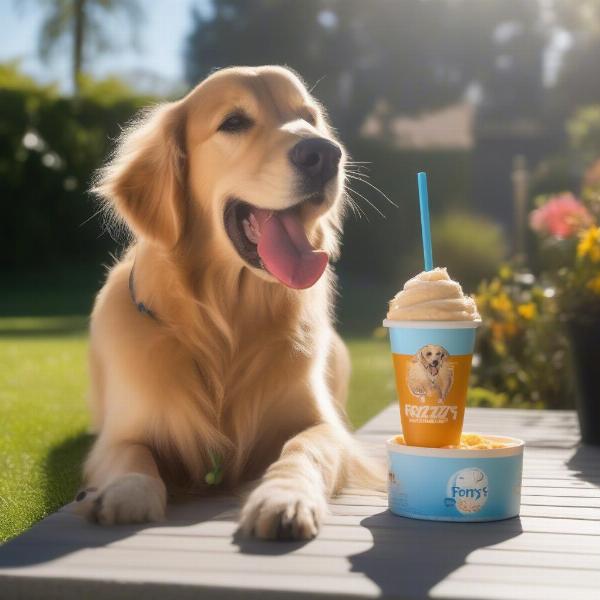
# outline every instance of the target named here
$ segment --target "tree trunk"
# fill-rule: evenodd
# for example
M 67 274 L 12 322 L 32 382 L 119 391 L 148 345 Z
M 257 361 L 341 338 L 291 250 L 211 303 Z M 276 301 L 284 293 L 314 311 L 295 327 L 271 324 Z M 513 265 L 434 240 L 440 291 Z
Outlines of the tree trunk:
M 74 28 L 73 35 L 73 60 L 72 69 L 73 87 L 75 95 L 78 95 L 80 90 L 80 82 L 79 80 L 82 69 L 83 57 L 83 49 L 85 26 L 85 8 L 86 0 L 73 0 L 74 4 L 73 24 Z

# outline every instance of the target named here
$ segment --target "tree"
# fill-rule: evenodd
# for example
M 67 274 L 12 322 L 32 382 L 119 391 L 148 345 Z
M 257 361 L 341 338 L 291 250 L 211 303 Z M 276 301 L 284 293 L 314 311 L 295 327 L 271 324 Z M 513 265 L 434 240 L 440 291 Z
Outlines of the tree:
M 543 44 L 529 25 L 536 17 L 537 4 L 527 0 L 428 0 L 380 0 L 367 2 L 356 0 L 213 0 L 211 13 L 206 17 L 196 10 L 192 14 L 194 25 L 186 48 L 186 78 L 192 86 L 215 68 L 233 64 L 255 64 L 284 63 L 298 70 L 310 85 L 317 83 L 316 95 L 324 101 L 333 117 L 334 124 L 347 135 L 355 134 L 377 102 L 388 107 L 390 117 L 398 113 L 413 113 L 442 106 L 458 100 L 471 83 L 479 82 L 483 88 L 495 86 L 498 73 L 496 62 L 499 54 L 513 54 L 510 84 L 536 85 L 541 79 L 541 58 Z M 523 24 L 511 41 L 520 44 L 516 50 L 498 45 L 493 36 L 500 25 L 512 21 Z
M 598 77 L 598 65 L 600 61 L 600 0 L 579 0 L 575 3 L 571 0 L 554 0 L 556 25 L 568 34 L 570 41 L 570 46 L 563 57 L 554 96 L 559 115 L 563 118 L 571 114 L 574 109 L 586 105 L 600 103 L 600 77 Z
M 42 59 L 46 60 L 65 38 L 71 38 L 72 44 L 72 56 L 71 65 L 73 90 L 77 94 L 81 85 L 79 79 L 84 68 L 86 56 L 86 50 L 93 48 L 98 51 L 107 50 L 111 45 L 111 41 L 105 33 L 104 20 L 107 15 L 112 14 L 125 17 L 133 25 L 138 24 L 142 16 L 142 11 L 138 0 L 35 0 L 45 11 L 45 16 L 39 36 L 39 53 Z

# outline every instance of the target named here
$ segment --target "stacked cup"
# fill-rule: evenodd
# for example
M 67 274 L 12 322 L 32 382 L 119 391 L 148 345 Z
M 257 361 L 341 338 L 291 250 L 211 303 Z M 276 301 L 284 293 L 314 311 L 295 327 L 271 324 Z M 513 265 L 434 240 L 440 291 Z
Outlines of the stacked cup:
M 397 515 L 434 520 L 471 521 L 497 520 L 519 515 L 523 442 L 514 438 L 488 436 L 489 445 L 474 449 L 461 448 L 461 438 L 476 330 L 481 322 L 474 300 L 464 294 L 460 285 L 449 277 L 446 269 L 433 268 L 426 177 L 420 172 L 418 178 L 425 271 L 408 281 L 392 301 L 384 325 L 389 331 L 403 435 L 403 439 L 394 438 L 388 441 L 390 510 Z
M 384 320 L 384 326 L 388 327 L 404 438 L 407 445 L 429 447 L 456 446 L 460 444 L 476 329 L 481 321 L 406 321 Z

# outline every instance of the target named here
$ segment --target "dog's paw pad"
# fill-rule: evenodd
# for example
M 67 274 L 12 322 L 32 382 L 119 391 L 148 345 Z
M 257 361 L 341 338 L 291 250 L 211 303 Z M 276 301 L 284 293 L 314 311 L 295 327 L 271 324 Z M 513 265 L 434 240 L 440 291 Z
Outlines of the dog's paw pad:
M 318 492 L 312 496 L 289 489 L 289 483 L 285 486 L 272 485 L 275 482 L 268 482 L 258 487 L 250 496 L 243 509 L 239 528 L 247 535 L 253 535 L 262 539 L 297 540 L 308 540 L 314 538 L 317 534 L 327 509 L 325 500 Z

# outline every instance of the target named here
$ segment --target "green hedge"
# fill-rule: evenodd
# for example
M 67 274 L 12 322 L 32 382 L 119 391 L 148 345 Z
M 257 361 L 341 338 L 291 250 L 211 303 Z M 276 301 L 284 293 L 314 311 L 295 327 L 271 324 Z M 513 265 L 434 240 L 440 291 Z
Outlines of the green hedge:
M 152 100 L 133 95 L 119 82 L 105 82 L 84 87 L 84 92 L 79 99 L 60 97 L 50 88 L 40 87 L 25 79 L 15 80 L 15 72 L 5 66 L 0 68 L 0 197 L 2 201 L 2 218 L 0 222 L 0 265 L 14 269 L 38 268 L 65 262 L 88 262 L 104 259 L 115 244 L 107 235 L 102 235 L 100 217 L 93 217 L 97 207 L 87 192 L 93 172 L 104 160 L 122 126 L 143 106 Z

